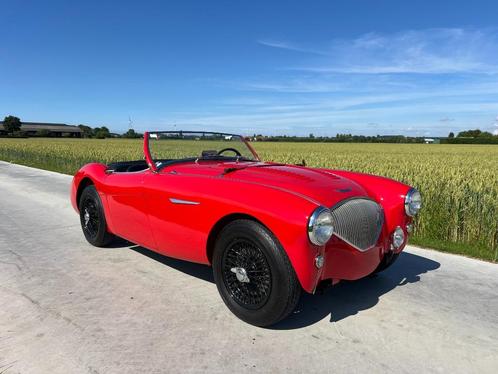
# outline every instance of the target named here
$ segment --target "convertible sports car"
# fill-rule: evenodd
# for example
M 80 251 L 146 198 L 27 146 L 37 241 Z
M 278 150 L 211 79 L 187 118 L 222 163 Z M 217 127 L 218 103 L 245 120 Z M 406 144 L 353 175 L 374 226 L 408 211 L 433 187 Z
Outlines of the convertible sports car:
M 74 176 L 71 193 L 71 203 L 79 214 L 83 233 L 90 244 L 97 246 L 106 246 L 115 235 L 170 257 L 212 265 L 216 285 L 224 302 L 237 317 L 253 325 L 266 326 L 274 324 L 288 316 L 295 308 L 302 290 L 311 293 L 325 284 L 334 284 L 342 280 L 355 280 L 385 269 L 393 263 L 405 246 L 413 224 L 413 218 L 421 209 L 421 196 L 417 190 L 401 183 L 382 177 L 340 170 L 332 170 L 262 161 L 246 139 L 238 135 L 206 132 L 177 131 L 144 133 L 144 160 L 118 162 L 107 165 L 96 163 L 86 164 Z

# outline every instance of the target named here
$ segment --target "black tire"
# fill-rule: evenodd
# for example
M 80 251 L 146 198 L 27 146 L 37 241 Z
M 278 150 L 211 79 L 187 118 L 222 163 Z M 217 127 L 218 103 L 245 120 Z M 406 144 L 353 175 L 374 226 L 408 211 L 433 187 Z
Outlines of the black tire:
M 91 244 L 98 247 L 103 247 L 109 244 L 114 238 L 113 234 L 108 233 L 104 212 L 100 198 L 94 185 L 88 185 L 83 191 L 79 202 L 80 220 L 82 230 L 87 241 Z
M 287 317 L 295 309 L 301 293 L 301 288 L 293 268 L 283 248 L 271 232 L 259 223 L 249 220 L 241 219 L 230 223 L 218 234 L 213 256 L 213 268 L 214 278 L 219 292 L 226 305 L 238 318 L 252 325 L 263 327 L 272 325 Z
M 399 257 L 399 253 L 395 254 L 395 253 L 390 252 L 385 255 L 381 261 L 378 266 L 371 275 L 374 275 L 385 270 L 391 266 L 397 259 Z

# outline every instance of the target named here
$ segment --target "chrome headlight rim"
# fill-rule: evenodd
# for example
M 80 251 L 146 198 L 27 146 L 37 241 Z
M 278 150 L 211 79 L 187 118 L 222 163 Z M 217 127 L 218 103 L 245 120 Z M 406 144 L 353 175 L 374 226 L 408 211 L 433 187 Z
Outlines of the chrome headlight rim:
M 411 188 L 406 195 L 404 204 L 405 208 L 405 212 L 408 216 L 412 217 L 416 216 L 419 212 L 422 206 L 422 201 L 420 192 L 416 189 L 415 188 Z M 414 201 L 414 196 L 416 197 L 418 196 L 419 203 L 419 207 L 415 210 L 412 205 Z
M 329 241 L 333 234 L 332 215 L 330 209 L 320 206 L 314 210 L 309 218 L 307 227 L 308 237 L 311 243 L 317 246 L 323 246 Z M 319 234 L 319 230 L 320 226 L 330 226 L 330 232 L 325 234 L 320 237 Z M 322 225 L 319 223 L 323 221 L 323 217 L 324 218 L 329 221 L 329 225 Z

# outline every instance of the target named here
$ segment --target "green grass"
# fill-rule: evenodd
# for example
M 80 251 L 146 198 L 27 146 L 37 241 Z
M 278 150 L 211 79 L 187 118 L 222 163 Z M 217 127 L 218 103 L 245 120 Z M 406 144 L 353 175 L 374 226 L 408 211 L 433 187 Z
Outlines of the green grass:
M 304 158 L 309 166 L 352 170 L 386 176 L 417 187 L 423 195 L 424 207 L 417 221 L 412 243 L 497 262 L 498 247 L 498 146 L 489 145 L 354 144 L 346 143 L 252 143 L 263 159 L 287 163 L 300 163 Z M 143 158 L 141 141 L 120 139 L 93 140 L 77 139 L 0 139 L 0 159 L 8 161 L 73 175 L 83 164 L 93 161 L 108 162 Z M 178 157 L 191 151 L 185 148 L 171 147 L 173 141 L 167 141 L 172 157 Z

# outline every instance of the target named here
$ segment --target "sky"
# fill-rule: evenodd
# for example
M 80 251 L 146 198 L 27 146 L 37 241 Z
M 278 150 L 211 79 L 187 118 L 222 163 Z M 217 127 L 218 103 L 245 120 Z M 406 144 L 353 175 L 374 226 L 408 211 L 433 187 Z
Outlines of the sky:
M 338 133 L 371 135 L 382 134 L 401 134 L 411 136 L 441 136 L 472 128 L 498 133 L 498 1 L 386 1 L 382 0 L 232 1 L 43 1 L 13 0 L 0 2 L 0 117 L 15 115 L 26 121 L 106 126 L 117 132 L 126 131 L 131 125 L 136 131 L 180 129 L 224 131 L 246 134 L 334 136 Z

